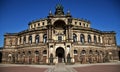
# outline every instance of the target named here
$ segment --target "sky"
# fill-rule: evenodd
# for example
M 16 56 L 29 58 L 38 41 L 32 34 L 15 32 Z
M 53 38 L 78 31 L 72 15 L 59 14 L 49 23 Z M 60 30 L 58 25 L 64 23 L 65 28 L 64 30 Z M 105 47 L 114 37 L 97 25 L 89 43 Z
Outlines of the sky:
M 91 23 L 91 28 L 97 29 L 103 31 L 114 31 L 118 34 L 116 34 L 117 45 L 120 45 L 120 0 L 0 0 L 0 47 L 2 47 L 4 43 L 4 34 L 7 33 L 14 33 L 22 31 L 27 29 L 28 28 L 28 24 L 30 21 L 42 18 L 46 18 L 47 17 L 50 10 L 54 13 L 56 4 L 61 3 L 63 5 L 65 14 L 68 10 L 69 10 L 74 18 L 81 18 L 89 20 Z

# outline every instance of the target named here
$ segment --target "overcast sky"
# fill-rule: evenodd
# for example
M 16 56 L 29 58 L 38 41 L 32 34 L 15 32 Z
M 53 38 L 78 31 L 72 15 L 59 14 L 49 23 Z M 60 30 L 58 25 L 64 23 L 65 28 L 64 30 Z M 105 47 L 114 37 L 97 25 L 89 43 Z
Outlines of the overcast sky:
M 3 36 L 6 32 L 9 33 L 14 33 L 22 31 L 27 29 L 28 28 L 28 24 L 30 21 L 42 18 L 46 18 L 51 9 L 54 14 L 56 4 L 60 1 L 58 0 L 0 0 L 0 47 L 3 46 L 4 40 L 4 36 Z M 64 7 L 64 11 L 66 13 L 69 9 L 73 17 L 78 18 L 83 18 L 91 21 L 91 27 L 102 31 L 115 31 L 117 33 L 116 36 L 117 40 L 117 44 L 120 45 L 120 7 L 120 0 L 61 0 L 60 4 L 61 3 Z

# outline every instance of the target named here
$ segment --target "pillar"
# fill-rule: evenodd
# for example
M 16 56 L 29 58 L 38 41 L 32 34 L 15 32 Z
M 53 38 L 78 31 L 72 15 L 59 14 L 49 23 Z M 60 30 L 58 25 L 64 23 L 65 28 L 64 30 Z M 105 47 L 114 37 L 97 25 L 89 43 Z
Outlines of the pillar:
M 29 36 L 27 34 L 26 37 L 26 43 L 28 44 L 29 43 L 28 40 Z
M 32 43 L 35 43 L 35 34 L 33 34 L 32 37 Z

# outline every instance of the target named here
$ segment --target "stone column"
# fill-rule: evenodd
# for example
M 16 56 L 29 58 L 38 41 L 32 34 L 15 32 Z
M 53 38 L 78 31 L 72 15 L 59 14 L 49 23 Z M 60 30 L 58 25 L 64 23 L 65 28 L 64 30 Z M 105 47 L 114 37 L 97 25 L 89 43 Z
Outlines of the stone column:
M 29 39 L 28 41 L 29 36 L 27 34 L 26 37 L 26 42 L 28 45 L 29 41 L 28 43 Z
M 69 27 L 69 35 L 68 39 L 72 39 L 73 37 L 72 33 L 73 35 L 73 33 L 70 26 Z
M 52 38 L 52 34 L 53 28 L 52 30 L 52 25 L 48 25 L 47 29 L 48 27 L 47 33 L 47 37 L 49 42 L 51 42 Z
M 98 35 L 96 35 L 96 39 L 97 43 L 99 42 L 98 39 Z
M 21 38 L 21 44 L 23 44 L 23 35 Z
M 99 43 L 103 43 L 103 40 L 102 36 L 100 36 L 101 42 Z
M 32 37 L 32 43 L 35 43 L 35 34 L 33 34 Z
M 85 43 L 89 43 L 88 42 L 87 38 L 88 40 L 88 36 L 85 32 L 84 36 L 85 40 Z
M 18 36 L 18 40 L 17 45 L 20 45 L 20 38 Z
M 39 34 L 40 38 L 39 37 L 40 40 L 38 41 L 43 42 L 43 37 L 42 33 Z
M 68 28 L 66 26 L 66 38 L 68 41 Z
M 80 42 L 80 33 L 77 33 L 77 41 Z
M 94 36 L 95 35 L 91 34 L 91 42 L 94 43 Z

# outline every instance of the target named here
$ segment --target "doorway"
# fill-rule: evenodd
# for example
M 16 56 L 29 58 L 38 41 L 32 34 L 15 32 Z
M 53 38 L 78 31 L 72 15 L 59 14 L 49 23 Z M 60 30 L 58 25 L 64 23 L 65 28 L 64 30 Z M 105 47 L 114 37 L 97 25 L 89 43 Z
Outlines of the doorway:
M 58 47 L 56 50 L 56 57 L 58 57 L 58 63 L 60 63 L 64 62 L 65 54 L 64 49 L 62 47 Z

